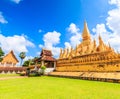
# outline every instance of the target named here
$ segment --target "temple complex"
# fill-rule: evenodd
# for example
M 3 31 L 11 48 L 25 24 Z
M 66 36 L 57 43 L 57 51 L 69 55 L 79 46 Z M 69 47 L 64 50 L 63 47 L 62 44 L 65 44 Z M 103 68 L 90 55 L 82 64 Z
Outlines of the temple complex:
M 66 72 L 77 71 L 95 71 L 93 72 L 98 71 L 104 72 L 107 71 L 120 71 L 120 54 L 115 52 L 113 48 L 112 49 L 109 43 L 108 45 L 104 43 L 101 36 L 99 34 L 98 40 L 99 44 L 96 44 L 96 40 L 94 40 L 92 39 L 86 22 L 84 22 L 84 28 L 82 34 L 82 40 L 80 44 L 75 47 L 77 48 L 73 49 L 72 46 L 69 50 L 69 48 L 63 49 L 60 50 L 60 55 L 58 61 L 57 59 L 56 71 L 62 71 Z

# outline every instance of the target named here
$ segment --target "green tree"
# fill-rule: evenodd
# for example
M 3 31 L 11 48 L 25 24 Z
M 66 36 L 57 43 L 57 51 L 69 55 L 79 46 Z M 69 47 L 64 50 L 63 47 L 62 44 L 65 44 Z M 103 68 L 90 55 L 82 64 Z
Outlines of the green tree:
M 27 67 L 28 66 L 37 64 L 36 63 L 36 60 L 40 57 L 34 57 L 33 59 L 29 59 L 25 61 L 24 60 L 23 66 Z M 40 63 L 38 62 L 37 62 L 38 65 Z
M 26 66 L 35 65 L 35 63 L 33 59 L 29 59 L 25 61 L 24 60 L 23 66 L 28 67 Z
M 29 65 L 29 60 L 25 60 L 27 61 L 24 61 L 23 65 L 24 67 L 28 67 Z
M 22 66 L 23 59 L 26 57 L 26 53 L 25 52 L 21 52 L 19 55 L 20 59 L 21 57 L 21 61 L 20 65 Z
M 4 54 L 3 50 L 2 50 L 0 46 L 0 63 L 2 61 Z
M 34 57 L 33 61 L 35 65 L 36 64 L 41 64 L 41 60 L 40 62 L 39 57 Z

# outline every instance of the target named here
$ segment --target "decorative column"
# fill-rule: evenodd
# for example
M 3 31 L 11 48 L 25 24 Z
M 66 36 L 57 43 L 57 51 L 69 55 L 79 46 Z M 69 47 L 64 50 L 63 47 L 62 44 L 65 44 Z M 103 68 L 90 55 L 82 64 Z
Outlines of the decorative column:
M 14 67 L 14 63 L 13 64 L 12 62 L 11 67 Z
M 4 67 L 6 67 L 6 61 L 4 64 Z
M 54 63 L 54 68 L 56 68 L 56 60 Z
M 42 59 L 41 64 L 41 66 L 44 66 L 44 61 Z

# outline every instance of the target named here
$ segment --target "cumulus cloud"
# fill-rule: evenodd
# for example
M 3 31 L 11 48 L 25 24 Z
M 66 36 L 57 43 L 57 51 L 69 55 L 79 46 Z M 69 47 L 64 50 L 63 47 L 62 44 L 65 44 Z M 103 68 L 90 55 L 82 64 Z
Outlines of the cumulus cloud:
M 112 3 L 109 4 L 113 4 L 117 7 L 113 9 L 109 11 L 108 10 L 108 15 L 109 15 L 106 19 L 107 23 L 106 23 L 109 28 L 114 32 L 118 34 L 120 37 L 120 32 L 119 34 L 120 30 L 120 0 L 112 0 L 108 1 Z
M 7 23 L 8 23 L 8 22 L 4 17 L 1 11 L 0 14 L 0 23 L 4 24 Z
M 65 48 L 71 48 L 71 44 L 69 42 L 65 42 L 65 44 L 64 42 Z
M 23 0 L 10 0 L 13 2 L 17 4 L 18 4 Z
M 60 52 L 60 48 L 55 46 L 60 43 L 60 38 L 61 34 L 58 32 L 54 31 L 52 32 L 48 32 L 44 35 L 43 40 L 44 41 L 44 45 L 39 44 L 41 45 L 39 45 L 40 48 L 44 48 L 47 49 L 52 50 L 53 55 L 57 57 L 58 57 Z
M 80 29 L 73 23 L 71 23 L 68 28 L 67 27 L 68 32 L 75 34 L 79 32 Z
M 28 52 L 27 46 L 28 47 L 34 47 L 35 46 L 32 42 L 27 39 L 25 35 L 20 35 L 22 36 L 17 35 L 11 36 L 5 36 L 1 34 L 0 35 L 0 45 L 4 51 L 8 53 L 10 50 L 14 50 L 15 53 L 19 53 L 23 51 L 24 52 Z
M 74 47 L 78 44 L 80 43 L 81 37 L 80 29 L 73 23 L 71 23 L 67 29 L 68 32 L 72 34 L 71 38 L 70 36 L 70 40 L 71 41 L 67 42 L 64 43 L 65 47 L 70 47 L 70 46 Z
M 109 0 L 109 4 L 118 6 L 119 8 L 120 6 L 120 0 Z
M 108 30 L 105 28 L 105 24 L 98 24 L 97 23 L 96 28 L 93 29 L 93 33 L 94 32 L 97 34 L 93 35 L 93 38 L 97 38 L 98 41 L 98 37 L 100 34 L 103 40 L 106 44 L 110 43 L 110 45 L 114 48 L 116 49 L 114 50 L 120 51 L 120 45 L 119 47 L 120 43 L 120 37 L 117 33 L 113 32 L 106 31 Z M 97 41 L 97 43 L 98 43 L 98 42 Z
M 119 34 L 120 30 L 120 0 L 109 0 L 109 4 L 117 6 L 113 9 L 108 11 L 108 17 L 106 18 L 106 22 L 105 24 L 101 23 L 103 24 L 97 24 L 95 28 L 93 28 L 93 32 L 94 32 L 97 34 L 93 35 L 94 38 L 98 37 L 99 33 L 100 34 L 105 42 L 105 43 L 109 42 L 112 46 L 116 50 L 120 52 L 120 45 L 119 47 L 120 43 L 120 32 Z M 110 28 L 108 29 L 112 31 L 109 31 L 105 28 Z
M 110 32 L 107 31 L 105 25 L 106 24 L 101 23 L 103 24 L 97 24 L 95 28 L 92 29 L 92 30 L 95 34 L 96 35 L 92 35 L 93 39 L 97 39 L 96 40 L 98 44 L 98 40 L 99 34 L 101 36 L 105 43 L 108 43 L 108 39 L 110 35 Z
M 43 39 L 45 43 L 46 46 L 50 44 L 55 45 L 59 43 L 60 41 L 60 35 L 62 35 L 58 32 L 54 31 L 53 32 L 49 32 L 46 34 L 45 34 Z

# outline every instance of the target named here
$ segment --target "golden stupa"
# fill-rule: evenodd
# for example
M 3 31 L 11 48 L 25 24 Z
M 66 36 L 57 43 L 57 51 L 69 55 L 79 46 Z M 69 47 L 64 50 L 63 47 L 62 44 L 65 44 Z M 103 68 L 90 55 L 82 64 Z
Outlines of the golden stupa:
M 60 55 L 58 61 L 57 59 L 56 71 L 65 71 L 63 72 L 72 71 L 104 71 L 110 71 L 108 72 L 116 71 L 120 71 L 120 54 L 115 52 L 113 48 L 111 48 L 110 44 L 106 45 L 103 41 L 100 35 L 99 36 L 98 38 L 99 44 L 97 45 L 95 40 L 92 40 L 88 27 L 86 22 L 84 22 L 84 28 L 82 34 L 82 41 L 79 45 L 78 44 L 74 50 L 71 46 L 71 49 L 66 49 L 60 50 Z

